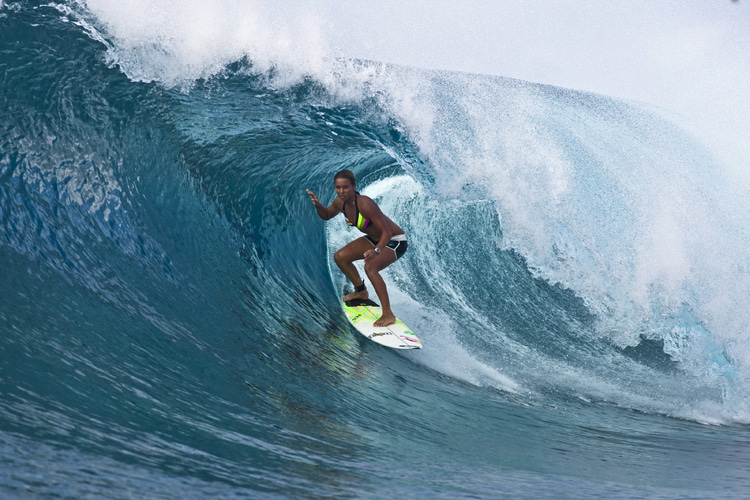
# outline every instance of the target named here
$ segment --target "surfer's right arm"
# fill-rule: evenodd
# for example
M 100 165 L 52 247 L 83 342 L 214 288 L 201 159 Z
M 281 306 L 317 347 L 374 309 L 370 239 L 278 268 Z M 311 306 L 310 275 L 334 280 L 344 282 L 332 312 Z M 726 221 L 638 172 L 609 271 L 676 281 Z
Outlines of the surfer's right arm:
M 332 218 L 342 211 L 340 205 L 340 199 L 336 198 L 331 204 L 330 206 L 326 207 L 321 204 L 317 196 L 311 191 L 308 188 L 306 191 L 316 209 L 317 212 L 320 218 L 324 220 L 328 220 Z

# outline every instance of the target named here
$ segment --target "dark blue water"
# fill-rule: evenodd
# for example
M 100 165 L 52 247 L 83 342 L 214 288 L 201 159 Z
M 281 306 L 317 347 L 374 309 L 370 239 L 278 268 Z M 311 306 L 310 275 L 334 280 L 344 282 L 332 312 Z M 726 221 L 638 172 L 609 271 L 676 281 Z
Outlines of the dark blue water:
M 79 4 L 1 3 L 0 9 L 0 497 L 17 498 L 743 498 L 750 494 L 747 317 L 746 227 L 709 151 L 680 128 L 636 103 L 502 78 L 387 67 L 361 61 L 340 61 L 327 82 L 314 75 L 282 81 L 283 67 L 262 68 L 248 56 L 223 63 L 219 71 L 185 80 L 147 78 L 151 51 L 128 47 Z M 310 187 L 325 202 L 333 198 L 332 174 L 344 167 L 356 172 L 360 185 L 409 235 L 410 251 L 386 272 L 395 312 L 418 333 L 426 348 L 418 352 L 394 352 L 369 342 L 350 329 L 337 301 L 345 282 L 331 260 L 333 250 L 355 236 L 341 221 L 320 222 L 304 190 Z

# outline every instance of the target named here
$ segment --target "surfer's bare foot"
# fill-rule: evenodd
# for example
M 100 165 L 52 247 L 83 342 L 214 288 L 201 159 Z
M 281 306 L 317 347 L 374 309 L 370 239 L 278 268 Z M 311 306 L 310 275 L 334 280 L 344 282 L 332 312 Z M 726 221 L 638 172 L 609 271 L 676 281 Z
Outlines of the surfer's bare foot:
M 377 327 L 381 327 L 390 325 L 396 323 L 396 316 L 391 313 L 386 313 L 384 312 L 379 319 L 374 322 L 373 326 Z
M 368 298 L 369 294 L 367 290 L 357 292 L 357 291 L 351 293 L 344 296 L 343 299 L 345 302 L 350 300 L 359 299 L 364 300 Z

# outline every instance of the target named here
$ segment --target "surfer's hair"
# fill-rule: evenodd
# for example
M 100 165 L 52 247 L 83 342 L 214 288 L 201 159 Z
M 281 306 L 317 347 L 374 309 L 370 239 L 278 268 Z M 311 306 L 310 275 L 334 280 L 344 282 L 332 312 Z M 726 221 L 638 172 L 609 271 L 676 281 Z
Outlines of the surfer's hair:
M 334 177 L 334 184 L 337 179 L 349 179 L 353 186 L 356 186 L 356 182 L 354 173 L 351 170 L 345 169 L 336 173 Z

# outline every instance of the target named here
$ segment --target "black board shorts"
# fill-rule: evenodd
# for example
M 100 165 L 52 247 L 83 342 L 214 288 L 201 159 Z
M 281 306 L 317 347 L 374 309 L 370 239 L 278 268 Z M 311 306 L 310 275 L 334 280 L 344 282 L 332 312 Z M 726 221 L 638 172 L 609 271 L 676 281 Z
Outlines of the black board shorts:
M 392 238 L 385 247 L 392 249 L 396 254 L 396 258 L 397 260 L 406 252 L 408 245 L 405 234 L 400 234 L 392 237 Z M 372 246 L 377 246 L 379 240 L 375 240 L 368 235 L 364 236 L 374 245 Z

